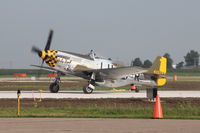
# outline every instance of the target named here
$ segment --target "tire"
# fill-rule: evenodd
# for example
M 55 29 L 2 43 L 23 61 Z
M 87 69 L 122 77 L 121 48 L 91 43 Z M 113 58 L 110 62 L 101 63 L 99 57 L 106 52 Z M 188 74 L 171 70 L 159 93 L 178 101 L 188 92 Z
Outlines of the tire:
M 91 94 L 93 91 L 93 89 L 87 86 L 83 87 L 83 92 L 86 94 Z
M 59 90 L 59 84 L 55 83 L 51 83 L 49 89 L 51 93 L 57 93 Z
M 139 89 L 136 89 L 135 92 L 138 93 L 139 93 Z

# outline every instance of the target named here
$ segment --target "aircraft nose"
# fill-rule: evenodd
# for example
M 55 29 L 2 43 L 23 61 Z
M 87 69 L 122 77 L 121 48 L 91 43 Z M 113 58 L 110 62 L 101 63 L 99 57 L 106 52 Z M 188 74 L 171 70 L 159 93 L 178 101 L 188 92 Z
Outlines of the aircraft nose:
M 43 49 L 43 51 L 41 51 L 41 53 L 40 57 L 43 59 L 45 59 L 46 55 L 46 53 Z
M 58 51 L 56 50 L 48 50 L 46 51 L 42 51 L 42 53 L 41 57 L 44 61 L 45 59 L 45 61 L 49 66 L 54 67 L 57 65 L 57 60 L 58 62 L 57 55 Z

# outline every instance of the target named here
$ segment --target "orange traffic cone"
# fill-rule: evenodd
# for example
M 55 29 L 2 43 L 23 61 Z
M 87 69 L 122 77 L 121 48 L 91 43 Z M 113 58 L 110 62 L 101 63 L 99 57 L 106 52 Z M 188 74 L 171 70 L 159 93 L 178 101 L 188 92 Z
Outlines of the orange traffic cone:
M 163 118 L 163 116 L 162 107 L 160 101 L 160 97 L 158 93 L 156 97 L 156 102 L 154 108 L 154 118 Z
M 135 91 L 136 90 L 136 86 L 133 84 L 131 88 L 131 91 Z
M 174 75 L 173 78 L 173 82 L 176 82 L 177 80 L 177 75 Z

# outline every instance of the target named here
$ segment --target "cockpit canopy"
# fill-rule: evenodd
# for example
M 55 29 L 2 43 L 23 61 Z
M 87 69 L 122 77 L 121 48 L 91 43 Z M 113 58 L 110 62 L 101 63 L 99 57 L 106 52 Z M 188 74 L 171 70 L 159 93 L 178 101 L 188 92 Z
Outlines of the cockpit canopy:
M 105 59 L 105 58 L 98 56 L 97 55 L 92 49 L 87 55 L 91 58 L 94 59 Z

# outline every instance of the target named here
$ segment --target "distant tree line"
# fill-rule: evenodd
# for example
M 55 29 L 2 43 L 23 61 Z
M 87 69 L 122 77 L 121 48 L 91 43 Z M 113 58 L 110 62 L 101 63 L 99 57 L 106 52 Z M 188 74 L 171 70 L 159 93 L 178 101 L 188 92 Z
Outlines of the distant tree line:
M 135 58 L 135 59 L 131 61 L 131 66 L 134 66 L 146 68 L 150 68 L 152 66 L 152 62 L 149 60 L 148 59 L 143 62 L 141 61 L 139 57 L 137 58 Z
M 176 63 L 176 68 L 179 69 L 183 68 L 184 67 L 189 67 L 194 68 L 199 66 L 199 56 L 200 56 L 198 52 L 194 50 L 190 50 L 186 55 L 185 57 L 184 55 L 184 61 L 182 61 L 177 64 Z
M 176 69 L 180 69 L 184 67 L 193 67 L 191 68 L 198 67 L 199 65 L 199 59 L 200 55 L 197 51 L 193 50 L 190 50 L 186 55 L 185 57 L 184 55 L 184 61 L 180 61 L 177 65 L 176 63 Z M 152 62 L 149 60 L 148 59 L 143 62 L 141 60 L 138 56 L 136 59 L 135 57 L 135 59 L 131 61 L 131 66 L 136 66 L 146 68 L 150 68 L 152 66 Z M 167 57 L 167 69 L 173 69 L 173 60 L 170 55 L 169 53 L 166 53 L 163 55 L 166 59 Z

